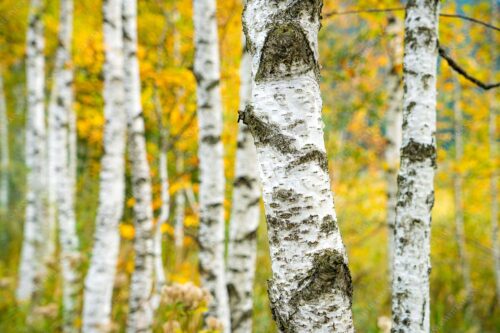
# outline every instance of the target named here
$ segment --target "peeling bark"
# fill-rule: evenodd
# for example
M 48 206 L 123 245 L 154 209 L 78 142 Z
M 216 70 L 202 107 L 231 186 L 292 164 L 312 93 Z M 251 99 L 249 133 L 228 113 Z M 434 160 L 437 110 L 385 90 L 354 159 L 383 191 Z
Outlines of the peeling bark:
M 51 205 L 52 213 L 57 222 L 59 233 L 60 255 L 63 289 L 63 332 L 78 332 L 75 321 L 78 315 L 77 310 L 77 297 L 79 290 L 79 278 L 78 265 L 80 261 L 79 244 L 76 228 L 76 220 L 74 208 L 74 182 L 71 167 L 71 152 L 70 148 L 71 140 L 71 134 L 69 130 L 73 108 L 73 73 L 71 57 L 71 47 L 73 31 L 73 0 L 61 0 L 60 13 L 60 23 L 58 39 L 58 47 L 56 57 L 54 73 L 54 83 L 49 108 L 49 136 L 48 140 L 49 158 L 49 182 L 54 183 L 50 186 L 55 196 Z
M 53 256 L 53 245 L 51 232 L 52 228 L 47 223 L 47 196 L 46 135 L 44 102 L 45 76 L 44 69 L 45 65 L 43 52 L 45 47 L 43 21 L 42 17 L 44 0 L 31 0 L 30 4 L 29 21 L 26 44 L 26 70 L 28 103 L 27 107 L 26 140 L 25 144 L 27 171 L 27 195 L 26 214 L 23 241 L 20 264 L 17 297 L 18 301 L 30 301 L 36 292 L 40 290 L 46 274 L 46 261 Z
M 227 266 L 228 278 L 228 286 L 231 314 L 232 333 L 246 333 L 252 331 L 253 290 L 257 252 L 257 230 L 259 225 L 260 211 L 260 189 L 256 151 L 252 136 L 248 127 L 240 122 L 236 157 L 235 178 L 233 188 L 233 195 L 229 237 L 229 242 Z M 250 102 L 252 97 L 251 57 L 245 45 L 241 62 L 240 75 L 241 80 L 240 93 L 240 110 L 244 110 Z
M 207 314 L 216 317 L 222 323 L 224 332 L 230 332 L 230 319 L 224 260 L 225 245 L 224 198 L 225 181 L 224 176 L 223 146 L 221 141 L 222 129 L 222 107 L 220 87 L 220 64 L 216 17 L 216 0 L 194 0 L 193 9 L 195 32 L 195 48 L 194 71 L 197 81 L 197 106 L 199 133 L 200 189 L 200 219 L 199 240 L 200 248 L 199 257 L 200 273 L 203 286 L 209 290 L 213 298 Z
M 152 295 L 153 281 L 153 222 L 152 195 L 150 169 L 147 159 L 146 143 L 144 132 L 144 119 L 141 102 L 141 89 L 137 51 L 137 0 L 122 0 L 123 31 L 125 59 L 124 63 L 125 81 L 125 106 L 128 116 L 129 144 L 129 156 L 131 164 L 132 190 L 135 201 L 134 206 L 134 225 L 135 229 L 134 246 L 135 253 L 134 268 L 131 279 L 129 302 L 129 312 L 127 322 L 127 332 L 131 333 L 146 332 L 152 332 L 153 313 L 149 299 Z
M 392 317 L 393 321 L 392 332 L 429 332 L 430 304 L 429 290 L 430 260 L 430 235 L 431 213 L 434 202 L 434 178 L 436 163 L 436 143 L 435 139 L 436 121 L 436 71 L 437 57 L 439 0 L 409 0 L 406 10 L 405 31 L 404 80 L 403 115 L 403 138 L 401 154 L 401 165 L 398 177 L 398 198 L 396 216 L 392 292 Z
M 85 282 L 83 321 L 83 333 L 98 333 L 109 327 L 111 323 L 112 296 L 120 239 L 118 227 L 123 211 L 125 186 L 124 181 L 124 155 L 126 136 L 126 113 L 124 107 L 124 69 L 122 23 L 122 0 L 103 0 L 103 19 L 105 54 L 104 77 L 104 113 L 105 117 L 104 136 L 104 153 L 101 163 L 99 205 L 94 236 L 94 242 L 89 270 Z
M 321 113 L 322 103 L 319 86 L 318 39 L 322 1 L 318 0 L 299 1 L 295 0 L 281 1 L 251 0 L 247 3 L 243 16 L 244 25 L 248 46 L 252 56 L 253 94 L 252 102 L 240 116 L 252 132 L 257 150 L 266 213 L 273 274 L 268 290 L 273 316 L 281 332 L 354 332 L 351 309 L 352 285 L 346 253 L 337 224 L 327 165 Z

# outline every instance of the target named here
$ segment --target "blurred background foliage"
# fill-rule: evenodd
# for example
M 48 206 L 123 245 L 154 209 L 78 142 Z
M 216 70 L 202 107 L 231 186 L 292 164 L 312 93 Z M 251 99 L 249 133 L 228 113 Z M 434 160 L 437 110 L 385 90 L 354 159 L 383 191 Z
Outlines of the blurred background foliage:
M 385 210 L 384 115 L 389 97 L 385 84 L 388 71 L 387 13 L 332 16 L 324 19 L 320 37 L 325 134 L 340 228 L 348 251 L 355 290 L 353 306 L 357 332 L 382 332 L 377 324 L 383 316 L 390 317 L 390 288 L 388 274 Z M 499 98 L 498 91 L 485 92 L 460 79 L 461 93 L 459 101 L 454 100 L 455 75 L 445 63 L 439 60 L 438 103 L 438 167 L 436 181 L 436 201 L 433 214 L 431 291 L 433 332 L 497 332 L 500 328 L 500 310 L 494 286 L 493 263 L 491 252 L 489 176 L 499 163 L 490 159 L 488 145 L 488 117 L 491 101 Z M 149 160 L 154 181 L 154 207 L 157 213 L 160 206 L 158 162 L 159 140 L 158 121 L 168 126 L 171 146 L 169 156 L 170 194 L 188 187 L 197 193 L 197 141 L 195 80 L 192 74 L 193 44 L 192 2 L 187 0 L 139 0 L 139 52 L 142 86 L 142 100 L 146 119 Z M 55 259 L 51 267 L 52 272 L 43 292 L 31 308 L 17 307 L 14 296 L 24 217 L 25 197 L 24 137 L 25 107 L 24 48 L 28 6 L 28 0 L 1 0 L 0 7 L 0 65 L 4 73 L 10 127 L 11 167 L 11 203 L 9 211 L 0 213 L 0 332 L 58 332 L 61 322 L 58 304 L 61 294 L 58 270 Z M 102 75 L 103 60 L 101 0 L 80 0 L 75 2 L 74 63 L 78 142 L 78 182 L 76 206 L 84 262 L 80 271 L 86 272 L 90 254 L 97 203 L 103 122 Z M 241 0 L 218 0 L 217 18 L 219 27 L 224 115 L 225 172 L 227 177 L 226 214 L 229 218 L 236 143 L 239 90 L 239 65 L 241 53 Z M 485 81 L 498 81 L 498 59 L 492 59 L 492 48 L 498 45 L 498 34 L 491 34 L 484 27 L 442 17 L 440 25 L 440 42 L 467 70 Z M 195 207 L 187 207 L 185 224 L 186 230 L 184 261 L 176 260 L 173 243 L 173 227 L 165 226 L 165 263 L 170 283 L 198 282 L 196 232 L 198 221 Z M 113 314 L 117 331 L 123 331 L 127 309 L 129 276 L 133 267 L 132 197 L 127 191 L 127 209 L 120 228 L 122 242 L 115 287 Z M 465 311 L 465 295 L 460 272 L 460 264 L 454 235 L 453 176 L 454 171 L 464 176 L 466 248 L 470 256 L 474 297 L 474 312 Z M 258 233 L 259 248 L 254 302 L 255 332 L 276 332 L 267 301 L 266 281 L 271 275 L 264 218 Z M 58 0 L 48 0 L 45 17 L 47 90 L 51 88 L 51 77 L 57 40 Z M 472 1 L 442 1 L 442 12 L 458 12 L 486 21 L 491 17 L 490 0 Z M 387 0 L 325 1 L 324 13 L 352 9 L 400 7 L 402 3 Z M 454 162 L 453 103 L 460 103 L 463 109 L 465 153 L 462 161 Z M 161 120 L 154 112 L 153 95 L 155 84 L 159 89 L 163 112 Z M 160 309 L 155 326 L 159 330 L 171 314 L 165 306 Z M 185 157 L 185 170 L 176 174 L 175 156 L 181 152 Z M 180 39 L 180 58 L 174 55 L 174 28 Z M 25 315 L 34 313 L 27 328 Z M 405 13 L 400 11 L 393 13 L 402 19 Z M 179 14 L 177 22 L 172 14 L 175 9 Z

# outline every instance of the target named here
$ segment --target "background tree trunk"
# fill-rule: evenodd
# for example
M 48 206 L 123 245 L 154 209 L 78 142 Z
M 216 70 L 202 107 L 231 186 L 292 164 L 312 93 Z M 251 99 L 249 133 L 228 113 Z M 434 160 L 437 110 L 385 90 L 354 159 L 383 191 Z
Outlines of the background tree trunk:
M 499 211 L 498 206 L 498 178 L 497 145 L 496 120 L 498 107 L 497 106 L 498 102 L 493 95 L 491 101 L 489 116 L 489 138 L 490 158 L 492 165 L 492 172 L 490 178 L 491 206 L 491 232 L 495 275 L 496 281 L 496 293 L 498 305 L 500 303 L 500 245 L 498 221 L 498 215 Z M 492 64 L 495 64 L 498 55 L 498 51 L 494 36 L 494 32 L 490 30 L 492 47 L 491 52 Z M 492 24 L 497 24 L 498 4 L 496 0 L 491 0 L 491 20 Z M 495 94 L 494 90 L 490 93 Z
M 463 116 L 460 102 L 461 100 L 461 91 L 458 79 L 455 80 L 454 103 L 453 107 L 454 113 L 455 152 L 455 169 L 453 177 L 454 195 L 455 219 L 455 233 L 458 251 L 464 288 L 465 290 L 466 304 L 472 307 L 473 301 L 473 289 L 471 281 L 470 265 L 466 247 L 464 224 L 464 205 L 462 192 L 463 182 L 462 172 L 459 168 L 463 161 L 463 153 L 464 149 L 463 142 Z
M 401 32 L 403 28 L 402 21 L 396 16 L 390 16 L 388 20 L 387 35 L 390 50 L 389 57 L 389 71 L 387 81 L 389 96 L 388 109 L 386 115 L 386 134 L 387 146 L 385 151 L 387 198 L 386 211 L 387 209 L 388 241 L 389 273 L 390 280 L 392 280 L 392 270 L 391 266 L 393 261 L 394 245 L 394 228 L 396 216 L 397 192 L 397 175 L 400 158 L 400 152 L 402 141 L 402 117 L 403 89 L 401 76 L 402 72 L 403 48 L 403 42 Z
M 221 140 L 222 130 L 222 108 L 220 86 L 220 64 L 216 17 L 216 5 L 215 0 L 194 0 L 193 9 L 195 32 L 195 48 L 194 71 L 197 82 L 197 107 L 199 130 L 199 145 L 200 185 L 199 194 L 200 198 L 199 261 L 201 278 L 203 286 L 209 290 L 213 298 L 212 302 L 209 306 L 208 315 L 217 317 L 224 327 L 224 332 L 230 332 L 230 317 L 225 272 L 224 255 L 225 247 L 224 198 L 225 181 L 224 174 L 223 147 Z
M 232 333 L 243 333 L 252 332 L 253 288 L 257 250 L 257 230 L 259 225 L 260 211 L 260 189 L 256 151 L 253 138 L 248 127 L 240 122 L 239 129 L 237 151 L 230 226 L 227 268 L 228 274 L 228 288 L 230 303 Z M 244 45 L 240 71 L 240 110 L 244 110 L 250 103 L 252 96 L 251 57 Z
M 9 174 L 10 172 L 9 167 L 10 163 L 9 140 L 9 135 L 8 131 L 9 121 L 7 113 L 6 98 L 4 89 L 3 78 L 3 74 L 4 73 L 0 72 L 0 149 L 1 153 L 0 160 L 0 169 L 1 173 L 0 178 L 0 210 L 7 210 L 9 203 Z
M 393 332 L 429 332 L 430 305 L 429 292 L 430 256 L 430 233 L 431 213 L 434 202 L 434 188 L 433 184 L 436 165 L 436 143 L 435 139 L 436 123 L 436 77 L 439 0 L 410 0 L 407 4 L 405 26 L 404 87 L 403 118 L 403 140 L 401 154 L 401 164 L 398 180 L 398 198 L 396 216 L 392 293 Z
M 73 26 L 73 0 L 60 0 L 60 23 L 58 39 L 58 47 L 56 57 L 54 73 L 54 83 L 49 108 L 49 137 L 48 141 L 49 157 L 49 182 L 53 182 L 51 191 L 55 191 L 56 198 L 51 203 L 54 216 L 58 222 L 60 246 L 60 259 L 63 289 L 63 332 L 78 332 L 75 321 L 77 317 L 77 297 L 79 290 L 79 279 L 78 266 L 80 257 L 78 249 L 79 244 L 76 229 L 76 221 L 74 209 L 74 183 L 71 168 L 71 154 L 70 150 L 71 138 L 69 127 L 73 110 L 73 73 L 71 57 Z
M 135 256 L 134 269 L 131 279 L 129 302 L 129 313 L 127 323 L 127 332 L 151 332 L 153 321 L 153 312 L 149 301 L 153 291 L 153 218 L 150 168 L 147 159 L 146 143 L 144 133 L 144 121 L 141 100 L 141 87 L 137 54 L 137 0 L 123 0 L 123 30 L 125 57 L 125 104 L 128 116 L 129 140 L 129 156 L 132 167 L 132 189 L 135 200 L 134 207 L 134 219 L 135 235 L 134 242 Z
M 26 129 L 26 136 L 27 192 L 26 217 L 24 228 L 24 234 L 20 264 L 17 297 L 19 301 L 29 301 L 36 292 L 40 290 L 46 273 L 46 262 L 53 254 L 53 242 L 51 242 L 51 228 L 47 224 L 47 198 L 46 135 L 44 101 L 45 78 L 44 67 L 44 29 L 42 17 L 44 0 L 31 0 L 26 45 L 26 68 L 28 103 Z
M 103 19 L 105 54 L 104 77 L 104 112 L 105 116 L 104 139 L 104 154 L 101 161 L 100 188 L 99 203 L 91 262 L 85 283 L 83 321 L 83 332 L 101 332 L 111 326 L 111 318 L 112 296 L 120 239 L 118 225 L 123 213 L 124 195 L 124 157 L 126 126 L 126 113 L 124 109 L 124 70 L 122 24 L 122 0 L 103 0 Z
M 273 315 L 281 332 L 354 332 L 351 310 L 352 284 L 346 253 L 338 228 L 330 184 L 321 117 L 322 103 L 319 84 L 318 39 L 322 1 L 280 1 L 252 0 L 247 3 L 243 16 L 248 46 L 253 58 L 253 105 L 248 106 L 241 116 L 252 132 L 257 148 L 266 213 L 273 274 L 268 286 L 268 291 Z

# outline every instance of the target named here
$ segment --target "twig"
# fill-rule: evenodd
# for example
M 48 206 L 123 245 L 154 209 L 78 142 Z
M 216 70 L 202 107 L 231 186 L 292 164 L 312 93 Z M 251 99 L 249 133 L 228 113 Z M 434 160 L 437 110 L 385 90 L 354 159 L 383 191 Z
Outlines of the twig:
M 459 14 L 453 14 L 441 13 L 440 15 L 441 17 L 454 18 L 458 18 L 466 20 L 479 24 L 497 31 L 500 31 L 500 28 L 488 23 L 478 20 L 474 18 Z
M 445 49 L 444 49 L 440 46 L 438 50 L 439 50 L 439 55 L 446 60 L 446 61 L 450 67 L 469 81 L 475 84 L 485 90 L 496 88 L 500 86 L 500 82 L 489 84 L 487 84 L 474 77 L 469 74 L 448 55 Z
M 342 12 L 334 11 L 327 13 L 323 14 L 324 18 L 328 18 L 333 16 L 348 15 L 364 13 L 372 13 L 385 12 L 402 11 L 406 9 L 403 7 L 398 7 L 396 8 L 391 8 L 371 9 L 351 10 L 346 11 Z
M 366 13 L 394 12 L 395 11 L 403 11 L 406 9 L 403 7 L 398 7 L 394 8 L 369 9 L 351 10 L 342 12 L 334 11 L 327 13 L 323 14 L 324 17 L 327 18 L 334 16 L 348 15 Z M 500 32 L 500 28 L 488 23 L 474 18 L 459 14 L 442 13 L 438 16 L 448 18 L 457 18 L 469 21 Z

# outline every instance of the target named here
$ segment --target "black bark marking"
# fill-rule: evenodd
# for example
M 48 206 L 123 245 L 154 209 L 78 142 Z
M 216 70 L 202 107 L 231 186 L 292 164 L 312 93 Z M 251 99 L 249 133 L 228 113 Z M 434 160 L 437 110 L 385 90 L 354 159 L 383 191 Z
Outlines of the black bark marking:
M 327 158 L 326 153 L 323 152 L 319 150 L 313 150 L 306 153 L 290 163 L 290 164 L 287 169 L 291 169 L 297 166 L 312 162 L 317 162 L 322 170 L 327 173 L 328 173 L 328 162 Z
M 403 159 L 407 159 L 411 162 L 415 163 L 416 162 L 423 162 L 430 158 L 431 166 L 436 166 L 436 148 L 434 144 L 425 144 L 417 142 L 412 139 L 402 148 L 401 154 Z
M 257 117 L 256 117 L 253 111 L 253 106 L 247 105 L 246 110 L 240 113 L 240 117 L 244 124 L 249 127 L 255 139 L 256 145 L 269 145 L 284 154 L 296 153 L 297 149 L 293 145 L 295 139 L 284 134 L 280 133 L 280 129 L 276 124 L 266 123 Z
M 317 63 L 306 36 L 302 29 L 297 25 L 293 23 L 283 23 L 273 27 L 268 34 L 264 43 L 260 60 L 259 67 L 254 81 L 259 82 L 269 80 L 277 80 L 296 76 L 314 70 L 318 75 Z
M 338 227 L 335 219 L 330 215 L 328 215 L 324 217 L 320 227 L 321 232 L 326 233 L 324 234 L 329 234 L 339 229 L 338 228 Z
M 298 284 L 298 289 L 286 303 L 284 307 L 285 300 L 280 297 L 281 293 L 278 286 L 271 280 L 268 281 L 268 291 L 273 318 L 276 322 L 281 332 L 291 333 L 298 332 L 292 321 L 294 313 L 288 313 L 282 310 L 287 308 L 298 309 L 303 302 L 313 302 L 318 299 L 321 299 L 323 295 L 340 291 L 352 304 L 352 295 L 353 291 L 351 274 L 342 254 L 336 250 L 328 249 L 314 255 L 312 267 L 300 280 Z

